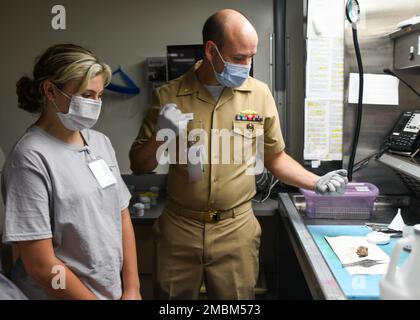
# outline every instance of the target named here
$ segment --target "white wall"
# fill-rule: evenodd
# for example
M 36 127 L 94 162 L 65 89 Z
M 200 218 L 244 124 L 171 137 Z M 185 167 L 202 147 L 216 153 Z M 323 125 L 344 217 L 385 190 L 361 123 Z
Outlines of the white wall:
M 259 50 L 255 60 L 255 77 L 267 83 L 269 79 L 269 34 L 273 32 L 273 21 L 272 0 L 180 0 L 174 1 L 166 0 L 91 0 L 87 1 L 73 0 L 52 1 L 48 0 L 14 0 L 3 3 L 0 13 L 1 62 L 0 95 L 0 147 L 7 153 L 26 128 L 37 119 L 28 113 L 18 109 L 15 88 L 16 81 L 24 74 L 31 74 L 35 57 L 52 44 L 70 42 L 88 47 L 105 60 L 114 70 L 119 64 L 130 74 L 142 90 L 141 94 L 135 97 L 118 96 L 111 93 L 105 95 L 102 116 L 95 129 L 107 134 L 113 143 L 123 173 L 130 173 L 128 155 L 129 148 L 136 135 L 149 104 L 150 94 L 145 77 L 145 58 L 153 56 L 164 56 L 166 52 L 166 45 L 201 43 L 201 30 L 206 18 L 219 9 L 228 7 L 242 11 L 255 26 L 260 37 Z M 64 5 L 67 11 L 67 31 L 54 31 L 51 26 L 51 8 L 57 4 Z

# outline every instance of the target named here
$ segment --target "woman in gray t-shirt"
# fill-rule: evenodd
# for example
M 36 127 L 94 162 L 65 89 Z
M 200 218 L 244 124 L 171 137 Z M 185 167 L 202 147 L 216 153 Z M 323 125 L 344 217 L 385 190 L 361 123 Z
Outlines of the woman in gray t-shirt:
M 5 219 L 3 242 L 17 244 L 20 256 L 12 272 L 12 278 L 25 295 L 32 299 L 141 299 L 134 234 L 128 209 L 130 194 L 121 178 L 114 150 L 109 140 L 105 135 L 90 129 L 96 122 L 100 114 L 102 92 L 111 79 L 110 68 L 89 51 L 81 47 L 69 44 L 50 47 L 36 62 L 32 80 L 24 76 L 17 84 L 19 107 L 32 113 L 41 113 L 40 117 L 17 142 L 6 161 L 2 177 L 2 193 L 5 204 Z

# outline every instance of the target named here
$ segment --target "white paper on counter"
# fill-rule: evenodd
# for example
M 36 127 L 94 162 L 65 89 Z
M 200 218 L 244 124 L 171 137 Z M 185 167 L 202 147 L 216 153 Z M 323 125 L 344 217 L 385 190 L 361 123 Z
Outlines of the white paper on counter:
M 363 104 L 388 105 L 399 105 L 399 81 L 396 77 L 388 75 L 368 74 L 364 74 L 363 99 Z M 359 85 L 359 74 L 355 73 L 350 73 L 349 84 L 349 92 L 348 103 L 358 103 Z
M 378 245 L 370 243 L 366 240 L 366 237 L 360 236 L 348 236 L 328 237 L 326 236 L 325 238 L 335 253 L 342 264 L 352 263 L 368 259 L 372 260 L 385 261 L 386 263 L 379 264 L 369 267 L 356 266 L 352 267 L 346 267 L 346 270 L 352 275 L 361 274 L 380 275 L 384 275 L 386 272 L 389 264 L 390 258 Z M 356 253 L 358 246 L 363 246 L 368 248 L 368 256 L 360 258 Z
M 320 160 L 325 161 L 342 160 L 342 143 L 343 121 L 343 104 L 342 100 L 305 99 L 305 133 L 304 156 L 304 160 Z

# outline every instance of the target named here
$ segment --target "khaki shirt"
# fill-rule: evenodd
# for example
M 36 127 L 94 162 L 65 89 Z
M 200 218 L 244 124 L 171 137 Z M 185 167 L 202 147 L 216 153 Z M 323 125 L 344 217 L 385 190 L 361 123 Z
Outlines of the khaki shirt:
M 268 86 L 250 76 L 239 88 L 225 88 L 217 102 L 203 85 L 198 81 L 195 71 L 202 62 L 198 62 L 193 68 L 184 75 L 155 90 L 152 105 L 144 121 L 137 138 L 133 144 L 132 150 L 140 147 L 153 135 L 160 109 L 164 104 L 175 103 L 182 113 L 194 113 L 194 119 L 188 123 L 188 132 L 194 129 L 204 129 L 208 136 L 207 159 L 209 163 L 204 165 L 204 176 L 199 182 L 189 182 L 187 164 L 170 164 L 167 189 L 168 197 L 179 205 L 190 210 L 206 211 L 210 209 L 223 210 L 231 209 L 252 199 L 255 194 L 255 176 L 244 173 L 251 166 L 243 161 L 239 165 L 233 162 L 233 150 L 228 157 L 232 160 L 229 165 L 222 163 L 222 152 L 209 152 L 216 145 L 211 133 L 211 129 L 225 129 L 245 135 L 244 140 L 251 139 L 255 149 L 256 134 L 263 131 L 263 149 L 265 154 L 279 153 L 284 150 L 285 146 L 281 132 L 279 118 L 274 100 Z M 263 122 L 237 121 L 235 116 L 246 110 L 253 110 L 263 117 Z M 245 134 L 247 125 L 251 122 L 255 129 Z M 222 143 L 219 138 L 219 151 Z

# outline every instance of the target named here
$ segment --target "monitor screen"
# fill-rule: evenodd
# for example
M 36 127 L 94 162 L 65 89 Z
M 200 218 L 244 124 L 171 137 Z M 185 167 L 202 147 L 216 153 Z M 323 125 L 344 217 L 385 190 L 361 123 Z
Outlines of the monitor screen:
M 168 80 L 174 79 L 186 73 L 195 63 L 203 58 L 203 45 L 202 44 L 198 45 L 179 45 L 167 46 L 168 72 Z
M 168 73 L 168 81 L 175 79 L 181 76 L 187 72 L 196 62 L 203 59 L 203 44 L 197 45 L 177 45 L 167 46 Z M 250 73 L 251 76 L 253 76 L 253 64 L 252 62 Z

